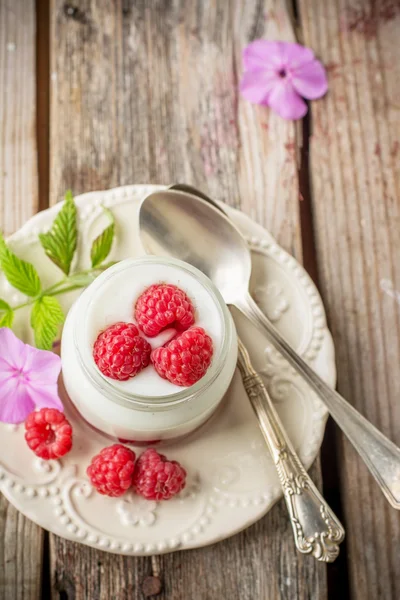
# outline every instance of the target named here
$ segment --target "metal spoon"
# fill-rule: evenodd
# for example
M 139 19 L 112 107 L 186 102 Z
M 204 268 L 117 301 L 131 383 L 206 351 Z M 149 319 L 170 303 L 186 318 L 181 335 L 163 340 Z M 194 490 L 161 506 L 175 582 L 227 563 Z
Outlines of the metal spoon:
M 220 291 L 226 303 L 235 306 L 257 326 L 320 397 L 337 423 L 357 450 L 374 476 L 390 504 L 400 510 L 400 449 L 387 438 L 340 396 L 337 392 L 330 388 L 292 348 L 256 305 L 249 293 L 249 284 L 251 272 L 251 256 L 244 237 L 224 213 L 206 201 L 186 192 L 174 190 L 166 190 L 153 193 L 146 197 L 141 206 L 139 215 L 141 240 L 148 253 L 179 258 L 197 267 L 209 277 Z
M 343 526 L 334 514 L 312 481 L 299 459 L 286 433 L 265 386 L 261 378 L 256 372 L 252 366 L 248 352 L 240 340 L 238 340 L 238 364 L 244 386 L 277 470 L 287 507 L 297 549 L 303 554 L 312 554 L 318 561 L 333 562 L 339 554 L 339 544 L 343 541 L 345 534 Z
M 288 437 L 261 378 L 254 369 L 247 350 L 239 338 L 238 343 L 238 366 L 242 377 L 242 381 L 275 465 L 280 481 L 294 535 L 295 545 L 300 552 L 306 554 L 312 554 L 318 561 L 333 562 L 339 554 L 339 544 L 343 541 L 345 534 L 344 528 L 316 487 L 300 461 Z M 213 200 L 195 188 L 187 184 L 175 184 L 169 188 L 190 193 L 202 198 L 223 212 L 222 208 Z

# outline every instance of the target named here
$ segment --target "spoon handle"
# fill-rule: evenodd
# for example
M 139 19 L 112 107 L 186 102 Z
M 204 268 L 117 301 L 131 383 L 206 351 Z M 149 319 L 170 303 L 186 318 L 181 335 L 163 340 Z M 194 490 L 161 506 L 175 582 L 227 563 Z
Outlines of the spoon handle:
M 328 386 L 314 371 L 291 347 L 258 307 L 250 295 L 235 305 L 258 329 L 262 328 L 267 337 L 282 355 L 291 365 L 309 384 L 324 403 L 331 415 L 358 452 L 375 478 L 390 504 L 396 509 L 400 509 L 400 449 L 386 437 L 335 391 Z
M 345 532 L 340 522 L 331 510 L 313 483 L 294 450 L 287 436 L 267 391 L 260 377 L 255 371 L 251 364 L 247 350 L 239 339 L 238 367 L 241 373 L 244 386 L 258 420 L 278 473 L 287 506 L 297 548 L 301 553 L 313 555 L 318 561 L 333 562 L 339 554 L 339 545 L 344 538 Z

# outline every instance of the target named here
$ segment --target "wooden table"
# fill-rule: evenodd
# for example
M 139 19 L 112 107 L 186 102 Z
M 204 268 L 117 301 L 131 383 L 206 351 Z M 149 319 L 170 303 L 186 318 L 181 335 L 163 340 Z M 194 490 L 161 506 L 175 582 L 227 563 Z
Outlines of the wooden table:
M 400 5 L 398 0 L 296 0 L 290 15 L 282 0 L 148 0 L 85 0 L 65 1 L 4 0 L 0 1 L 0 225 L 7 235 L 18 228 L 35 212 L 58 201 L 68 187 L 77 193 L 131 183 L 187 181 L 246 212 L 266 227 L 305 266 L 320 287 L 336 346 L 339 390 L 357 409 L 400 445 L 400 99 Z M 17 512 L 3 497 L 0 502 L 0 597 L 6 600 L 48 598 L 97 600 L 157 598 L 202 600 L 327 599 L 400 599 L 400 516 L 390 508 L 359 457 L 330 421 L 321 454 L 310 472 L 347 528 L 347 538 L 338 561 L 327 567 L 295 552 L 284 503 L 280 502 L 266 517 L 242 533 L 213 547 L 149 558 L 127 558 L 100 552 L 50 535 Z M 249 105 L 238 96 L 242 49 L 250 40 L 260 37 L 295 40 L 294 28 L 299 39 L 314 49 L 329 71 L 329 93 L 324 100 L 311 103 L 309 114 L 299 123 L 285 122 L 265 108 Z

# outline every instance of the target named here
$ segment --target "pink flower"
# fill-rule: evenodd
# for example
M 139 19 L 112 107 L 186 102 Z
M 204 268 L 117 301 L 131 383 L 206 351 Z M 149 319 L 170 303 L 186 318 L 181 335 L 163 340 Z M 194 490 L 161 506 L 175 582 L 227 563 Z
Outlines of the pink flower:
M 0 328 L 0 421 L 8 423 L 21 423 L 36 408 L 51 407 L 63 411 L 63 407 L 58 395 L 58 389 L 57 382 L 61 367 L 61 361 L 59 357 L 51 352 L 37 349 L 25 344 L 8 328 Z
M 325 70 L 321 62 L 316 59 L 312 50 L 298 44 L 279 41 L 275 42 L 259 39 L 249 44 L 243 51 L 243 58 L 245 71 L 240 86 L 240 90 L 243 96 L 252 103 L 267 105 L 285 119 L 300 119 L 307 113 L 307 106 L 302 97 L 310 100 L 322 97 L 328 91 L 327 79 Z

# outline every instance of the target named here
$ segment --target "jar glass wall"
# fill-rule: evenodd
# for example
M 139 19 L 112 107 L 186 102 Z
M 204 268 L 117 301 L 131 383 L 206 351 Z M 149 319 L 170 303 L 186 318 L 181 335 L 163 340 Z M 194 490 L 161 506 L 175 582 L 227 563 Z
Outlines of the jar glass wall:
M 229 386 L 235 369 L 237 356 L 237 339 L 233 320 L 219 292 L 208 278 L 197 269 L 181 261 L 156 257 L 146 257 L 138 259 L 127 259 L 115 265 L 99 276 L 81 295 L 71 309 L 67 317 L 62 338 L 62 363 L 64 384 L 69 397 L 84 419 L 97 429 L 115 438 L 140 442 L 150 442 L 183 436 L 197 428 L 209 418 L 219 405 Z M 195 305 L 196 324 L 204 328 L 213 340 L 214 352 L 211 364 L 204 376 L 195 384 L 186 388 L 181 388 L 159 377 L 151 365 L 128 382 L 121 382 L 103 376 L 95 364 L 92 354 L 93 344 L 99 332 L 117 321 L 133 321 L 133 307 L 139 295 L 150 285 L 155 283 L 170 283 L 182 288 Z M 147 338 L 150 343 L 157 344 L 157 340 Z M 158 343 L 162 345 L 162 333 Z

